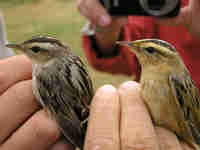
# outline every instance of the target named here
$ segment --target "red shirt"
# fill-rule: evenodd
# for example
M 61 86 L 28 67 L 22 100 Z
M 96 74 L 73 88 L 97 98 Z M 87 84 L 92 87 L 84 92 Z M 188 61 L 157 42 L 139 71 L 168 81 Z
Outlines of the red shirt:
M 158 38 L 166 41 L 172 44 L 177 50 L 182 58 L 192 77 L 192 78 L 200 90 L 200 39 L 196 38 L 189 33 L 184 27 L 180 26 L 167 26 L 156 24 L 154 18 L 146 17 L 130 16 L 128 19 L 128 24 L 123 28 L 122 35 L 122 40 L 131 41 L 139 39 L 150 38 Z M 132 75 L 136 76 L 136 80 L 138 80 L 140 75 L 140 66 L 138 63 L 137 59 L 133 53 L 129 49 L 125 47 L 120 47 L 118 55 L 113 57 L 105 58 L 98 58 L 93 46 L 92 45 L 90 36 L 83 35 L 83 46 L 86 57 L 88 61 L 95 69 L 116 74 L 118 73 L 128 75 Z M 188 2 L 188 0 L 182 0 L 182 6 L 185 6 Z

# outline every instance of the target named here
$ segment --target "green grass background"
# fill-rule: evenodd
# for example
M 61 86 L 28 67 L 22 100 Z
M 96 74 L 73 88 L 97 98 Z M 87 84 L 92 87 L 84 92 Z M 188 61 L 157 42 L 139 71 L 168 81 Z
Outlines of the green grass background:
M 81 57 L 83 61 L 87 64 L 82 50 L 81 43 L 81 29 L 86 22 L 85 18 L 81 16 L 76 8 L 76 0 L 0 0 L 0 7 L 3 12 L 6 24 L 7 34 L 8 40 L 14 42 L 21 42 L 35 35 L 48 35 L 56 37 L 61 40 L 69 44 L 73 49 L 75 53 Z M 130 80 L 131 78 L 119 75 L 113 75 L 96 71 L 92 67 L 88 66 L 89 71 L 93 81 L 95 89 L 105 84 L 112 84 L 117 86 L 121 83 L 126 80 Z

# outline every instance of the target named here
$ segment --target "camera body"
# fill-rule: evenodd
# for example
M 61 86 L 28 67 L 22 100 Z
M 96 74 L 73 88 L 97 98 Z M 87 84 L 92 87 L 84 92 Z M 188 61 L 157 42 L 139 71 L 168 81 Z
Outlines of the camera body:
M 130 15 L 145 16 L 165 17 L 169 17 L 168 18 L 177 16 L 180 10 L 181 2 L 181 0 L 100 0 L 100 2 L 106 9 L 110 15 L 115 16 L 126 16 Z

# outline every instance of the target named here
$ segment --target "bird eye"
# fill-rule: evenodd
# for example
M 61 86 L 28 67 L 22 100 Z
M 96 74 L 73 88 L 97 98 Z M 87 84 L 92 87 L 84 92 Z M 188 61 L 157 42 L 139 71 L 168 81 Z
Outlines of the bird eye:
M 41 48 L 37 46 L 34 46 L 30 48 L 34 53 L 38 53 L 41 49 Z
M 156 50 L 152 47 L 149 47 L 145 48 L 146 51 L 150 53 L 154 53 L 155 51 Z

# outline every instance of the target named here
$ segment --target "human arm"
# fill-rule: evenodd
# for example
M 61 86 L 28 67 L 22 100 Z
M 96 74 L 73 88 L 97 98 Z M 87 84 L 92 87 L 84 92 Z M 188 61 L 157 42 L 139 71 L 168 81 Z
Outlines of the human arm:
M 127 40 L 125 41 L 135 40 L 143 38 L 151 38 L 155 36 L 155 28 L 154 23 L 152 18 L 143 17 L 131 16 L 127 18 L 122 18 L 112 17 L 107 14 L 103 8 L 99 3 L 98 0 L 91 1 L 89 0 L 78 0 L 78 7 L 80 11 L 81 15 L 85 16 L 89 20 L 90 24 L 83 30 L 82 43 L 84 52 L 87 59 L 90 65 L 94 68 L 100 71 L 103 71 L 111 73 L 116 74 L 132 75 L 139 79 L 140 69 L 140 65 L 139 65 L 135 56 L 129 49 L 125 47 L 121 47 L 116 45 L 116 41 L 121 40 Z M 101 16 L 108 16 L 110 19 L 110 23 L 104 26 L 99 23 L 100 18 L 104 18 Z M 93 33 L 96 24 L 98 28 Z
M 113 46 L 115 43 L 115 41 L 119 39 L 121 28 L 127 21 L 127 19 L 117 18 L 112 18 L 106 11 L 99 2 L 98 0 L 77 0 L 77 6 L 81 14 L 87 18 L 92 24 L 98 26 L 98 28 L 102 31 L 96 33 L 96 39 L 100 48 L 101 49 L 103 53 L 107 54 L 112 52 L 113 50 Z

